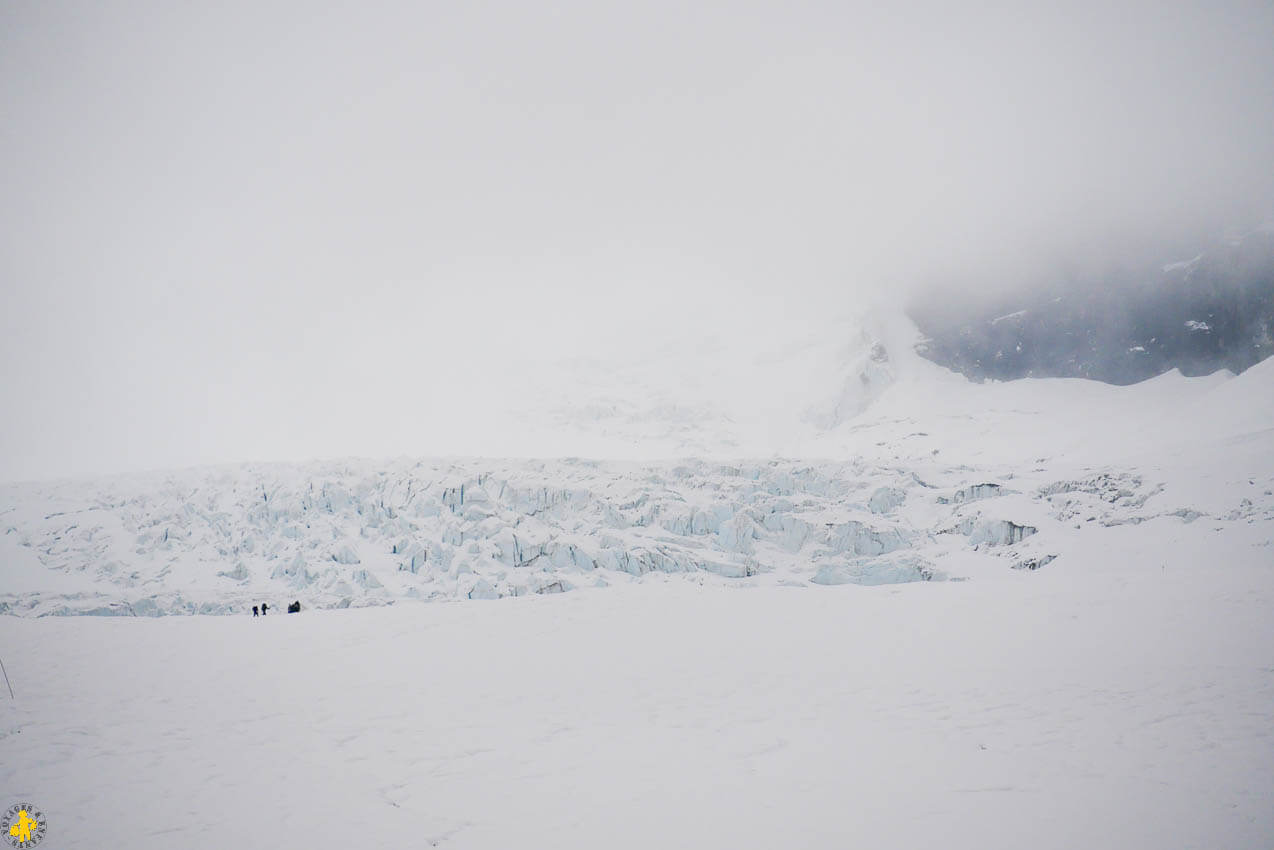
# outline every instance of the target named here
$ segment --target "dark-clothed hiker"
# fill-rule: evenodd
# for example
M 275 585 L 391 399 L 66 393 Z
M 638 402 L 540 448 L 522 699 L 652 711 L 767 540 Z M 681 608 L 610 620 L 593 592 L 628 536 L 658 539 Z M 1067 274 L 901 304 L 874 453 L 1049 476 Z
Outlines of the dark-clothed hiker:
M 265 603 L 261 603 L 261 616 L 265 616 L 269 606 Z
M 252 613 L 254 617 L 260 616 L 259 615 L 258 606 L 254 605 L 252 609 Z
M 301 608 L 299 601 L 295 601 L 289 605 L 286 612 L 290 613 L 299 613 Z

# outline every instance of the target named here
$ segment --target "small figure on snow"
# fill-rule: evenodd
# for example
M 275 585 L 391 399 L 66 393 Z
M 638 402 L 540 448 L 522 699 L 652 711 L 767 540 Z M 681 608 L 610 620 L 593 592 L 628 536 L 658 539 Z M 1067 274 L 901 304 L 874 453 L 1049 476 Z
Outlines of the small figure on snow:
M 301 609 L 300 605 L 299 600 L 288 605 L 287 611 L 289 613 L 299 613 Z
M 258 606 L 254 605 L 252 608 L 252 613 L 254 617 L 260 616 L 259 615 L 259 613 Z
M 261 616 L 265 616 L 269 606 L 265 603 L 261 603 Z

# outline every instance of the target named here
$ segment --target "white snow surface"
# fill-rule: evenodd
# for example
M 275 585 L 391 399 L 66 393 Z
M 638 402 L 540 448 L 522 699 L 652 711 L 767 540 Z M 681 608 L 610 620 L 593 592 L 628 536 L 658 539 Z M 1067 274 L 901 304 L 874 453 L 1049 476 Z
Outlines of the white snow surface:
M 47 814 L 51 847 L 208 847 L 743 847 L 1159 848 L 1266 847 L 1274 836 L 1274 631 L 1271 565 L 1234 542 L 1218 557 L 1219 534 L 1186 540 L 1164 521 L 1168 539 L 1148 557 L 1146 527 L 1119 526 L 1099 545 L 1031 574 L 1005 570 L 984 580 L 877 587 L 767 587 L 735 592 L 667 577 L 609 590 L 483 603 L 459 602 L 249 618 L 0 618 L 0 644 L 17 696 L 0 713 L 0 785 L 11 799 L 30 799 Z
M 913 357 L 906 333 L 854 333 L 820 377 L 793 376 L 800 400 L 786 406 L 723 395 L 684 418 L 629 391 L 619 414 L 598 413 L 588 393 L 546 417 L 559 440 L 606 448 L 623 460 L 446 458 L 252 465 L 0 487 L 0 608 L 0 649 L 17 697 L 0 690 L 0 791 L 46 812 L 50 846 L 760 847 L 1274 847 L 1274 359 L 1235 376 L 1187 379 L 1174 372 L 1129 388 L 1058 379 L 975 385 Z M 694 456 L 661 460 L 647 442 Z M 244 613 L 263 600 L 273 609 L 263 621 Z
M 5 566 L 0 612 L 34 616 L 81 613 L 135 615 L 244 612 L 259 602 L 324 608 L 390 604 L 405 599 L 500 598 L 627 582 L 652 572 L 703 575 L 750 586 L 811 582 L 872 584 L 975 577 L 1056 555 L 1058 569 L 1081 542 L 1120 524 L 1176 524 L 1202 517 L 1234 536 L 1250 528 L 1269 538 L 1274 437 L 1274 360 L 1244 372 L 1189 380 L 1174 372 L 1129 388 L 1056 378 L 977 386 L 921 361 L 904 346 L 885 347 L 868 337 L 849 383 L 871 399 L 844 391 L 826 401 L 820 429 L 803 410 L 800 456 L 667 460 L 511 459 L 345 460 L 295 465 L 255 465 L 0 487 L 0 556 Z M 989 484 L 981 498 L 965 499 L 970 489 Z

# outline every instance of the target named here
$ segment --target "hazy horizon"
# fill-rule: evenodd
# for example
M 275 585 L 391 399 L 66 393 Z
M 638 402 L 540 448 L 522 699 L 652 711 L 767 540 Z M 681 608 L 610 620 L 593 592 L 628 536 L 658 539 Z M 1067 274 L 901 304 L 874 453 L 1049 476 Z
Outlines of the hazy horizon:
M 459 5 L 240 3 L 195 8 L 143 3 L 12 2 L 0 10 L 2 292 L 0 296 L 0 481 L 248 460 L 447 453 L 480 430 L 518 427 L 497 417 L 519 368 L 548 370 L 564 356 L 616 357 L 669 333 L 719 333 L 746 352 L 757 337 L 729 332 L 773 315 L 798 324 L 931 286 L 957 299 L 971 287 L 1001 285 L 1049 258 L 1152 251 L 1269 218 L 1274 204 L 1274 7 L 1267 3 L 986 5 L 568 3 L 534 7 L 502 1 Z

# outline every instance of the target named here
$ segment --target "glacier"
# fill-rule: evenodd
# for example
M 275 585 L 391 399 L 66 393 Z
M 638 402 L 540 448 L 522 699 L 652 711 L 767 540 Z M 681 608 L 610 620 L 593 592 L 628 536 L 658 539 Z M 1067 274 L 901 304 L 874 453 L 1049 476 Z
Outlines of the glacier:
M 244 839 L 243 822 L 226 814 L 275 807 L 250 824 L 252 843 L 286 846 L 649 846 L 669 841 L 707 847 L 984 846 L 1030 839 L 1033 846 L 1267 846 L 1270 834 L 1274 535 L 1274 359 L 1236 375 L 1164 376 L 1125 388 L 1058 379 L 976 384 L 912 359 L 908 338 L 852 332 L 828 347 L 844 358 L 815 377 L 800 372 L 808 350 L 768 361 L 769 377 L 792 392 L 778 405 L 724 390 L 691 415 L 676 391 L 648 397 L 640 380 L 602 406 L 586 391 L 565 405 L 528 406 L 520 422 L 608 460 L 537 450 L 540 456 L 349 459 L 213 467 L 0 486 L 0 647 L 16 696 L 0 703 L 0 780 L 41 805 L 66 846 L 210 847 Z
M 1274 371 L 1267 362 L 1241 375 L 1193 379 L 1169 375 L 1128 388 L 1057 379 L 976 385 L 900 354 L 886 354 L 878 336 L 856 336 L 847 381 L 875 398 L 843 423 L 830 421 L 801 439 L 807 453 L 794 457 L 645 459 L 525 458 L 351 459 L 292 464 L 250 464 L 104 478 L 0 485 L 0 551 L 7 579 L 0 587 L 0 612 L 28 616 L 79 614 L 142 616 L 242 613 L 263 600 L 275 607 L 297 600 L 307 609 L 382 606 L 412 600 L 493 599 L 594 589 L 658 574 L 740 586 L 858 584 L 974 579 L 1006 569 L 1062 569 L 1118 526 L 1187 526 L 1205 516 L 1196 534 L 1272 536 L 1274 471 L 1270 458 Z M 829 396 L 840 411 L 848 396 L 838 389 Z M 726 420 L 709 420 L 704 428 L 728 427 Z

